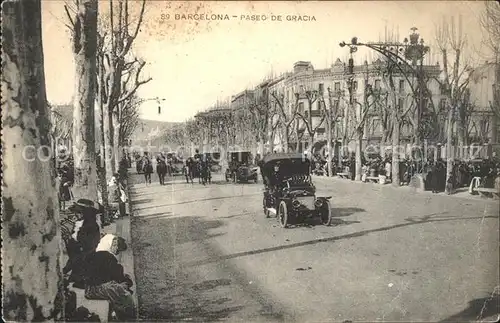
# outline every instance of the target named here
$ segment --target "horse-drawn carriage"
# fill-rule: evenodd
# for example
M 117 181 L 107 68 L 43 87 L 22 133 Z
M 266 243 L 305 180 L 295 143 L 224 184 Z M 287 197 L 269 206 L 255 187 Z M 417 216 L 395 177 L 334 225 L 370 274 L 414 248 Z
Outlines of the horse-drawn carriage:
M 252 156 L 251 152 L 245 151 L 240 152 L 232 152 L 228 153 L 228 160 L 229 166 L 226 170 L 225 177 L 228 182 L 232 179 L 233 182 L 247 182 L 253 180 L 256 184 L 258 180 L 258 167 L 252 167 Z
M 331 206 L 329 200 L 331 197 L 322 197 L 316 196 L 316 190 L 310 175 L 310 162 L 303 154 L 281 154 L 270 154 L 264 157 L 260 163 L 261 173 L 263 177 L 265 188 L 263 199 L 263 207 L 266 218 L 275 215 L 283 228 L 287 228 L 289 224 L 291 224 L 302 221 L 306 218 L 319 217 L 323 225 L 330 225 L 332 220 Z
M 168 152 L 170 153 L 166 153 L 167 165 L 167 171 L 170 176 L 179 176 L 183 175 L 184 161 L 174 152 Z

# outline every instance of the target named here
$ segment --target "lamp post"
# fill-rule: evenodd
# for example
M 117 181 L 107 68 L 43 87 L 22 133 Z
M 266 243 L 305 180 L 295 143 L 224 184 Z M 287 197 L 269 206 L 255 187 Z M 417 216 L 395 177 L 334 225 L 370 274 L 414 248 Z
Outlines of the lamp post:
M 429 47 L 424 45 L 424 41 L 417 32 L 417 28 L 413 27 L 412 32 L 409 36 L 410 39 L 405 38 L 403 42 L 373 42 L 365 43 L 359 42 L 357 37 L 353 37 L 350 43 L 340 42 L 340 47 L 348 46 L 350 50 L 351 55 L 361 46 L 369 48 L 381 54 L 387 59 L 390 64 L 389 69 L 397 68 L 406 80 L 410 87 L 414 98 L 418 98 L 417 126 L 420 130 L 420 116 L 422 109 L 424 89 L 423 60 L 426 53 L 429 52 Z M 399 157 L 400 123 L 401 115 L 399 114 L 398 107 L 393 107 L 393 135 L 392 144 L 393 148 L 392 167 L 392 180 L 394 186 L 400 186 L 399 165 Z M 415 88 L 413 83 L 410 79 L 411 74 L 417 77 L 417 88 Z M 417 62 L 420 62 L 420 68 L 417 68 Z M 417 141 L 421 134 L 417 133 Z
M 402 42 L 371 42 L 365 43 L 359 42 L 357 37 L 353 37 L 350 43 L 342 42 L 338 45 L 341 47 L 349 46 L 351 54 L 353 49 L 361 46 L 369 48 L 381 54 L 388 59 L 392 66 L 397 68 L 404 77 L 410 87 L 414 98 L 418 98 L 417 110 L 417 125 L 420 129 L 420 119 L 424 109 L 423 105 L 425 92 L 424 72 L 423 67 L 423 60 L 425 56 L 429 51 L 430 47 L 425 45 L 423 39 L 417 31 L 417 27 L 411 28 L 412 33 L 406 38 Z M 416 88 L 410 78 L 413 74 L 417 80 L 417 86 Z M 419 134 L 416 138 L 418 142 L 421 139 Z

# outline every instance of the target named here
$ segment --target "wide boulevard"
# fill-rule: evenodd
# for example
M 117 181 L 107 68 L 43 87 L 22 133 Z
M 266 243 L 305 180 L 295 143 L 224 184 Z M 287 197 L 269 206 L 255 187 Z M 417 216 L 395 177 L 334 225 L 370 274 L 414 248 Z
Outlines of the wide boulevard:
M 196 183 L 187 185 L 181 177 L 169 178 L 166 186 L 160 186 L 155 174 L 151 185 L 145 185 L 143 176 L 133 174 L 132 179 L 131 198 L 133 202 L 132 236 L 140 315 L 142 319 L 187 320 L 203 321 L 220 320 L 252 322 L 413 321 L 455 321 L 493 318 L 499 311 L 499 212 L 498 201 L 417 193 L 408 188 L 394 188 L 389 185 L 365 184 L 340 179 L 314 178 L 318 194 L 331 196 L 335 221 L 329 228 L 313 222 L 287 229 L 281 228 L 276 218 L 265 218 L 262 208 L 262 182 L 246 184 L 225 183 L 221 175 L 214 175 L 215 183 L 206 186 Z

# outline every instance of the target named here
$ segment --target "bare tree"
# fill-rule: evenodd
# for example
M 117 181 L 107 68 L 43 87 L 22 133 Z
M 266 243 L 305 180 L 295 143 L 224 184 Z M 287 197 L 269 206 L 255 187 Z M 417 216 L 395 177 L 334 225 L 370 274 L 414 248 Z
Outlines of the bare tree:
M 395 186 L 400 186 L 401 181 L 400 174 L 400 146 L 401 128 L 406 121 L 409 114 L 411 114 L 415 112 L 416 105 L 415 98 L 413 98 L 411 93 L 401 95 L 397 93 L 394 78 L 394 68 L 396 68 L 394 64 L 390 64 L 387 69 L 383 74 L 382 80 L 384 81 L 385 88 L 388 92 L 388 104 L 386 107 L 391 114 L 392 134 L 392 171 L 391 169 L 392 177 L 392 184 Z
M 2 150 L 3 154 L 2 209 L 2 290 L 3 318 L 7 321 L 43 321 L 61 318 L 56 309 L 60 309 L 61 299 L 57 297 L 61 280 L 59 213 L 54 177 L 55 171 L 50 160 L 50 113 L 47 107 L 43 61 L 41 13 L 41 2 L 13 0 L 2 2 L 2 65 L 1 69 L 2 89 Z
M 495 82 L 493 86 L 493 100 L 489 105 L 494 116 L 491 120 L 491 125 L 494 136 L 493 141 L 496 141 L 497 124 L 500 117 L 500 5 L 492 1 L 486 1 L 484 11 L 481 16 L 481 25 L 486 34 L 486 39 L 485 41 L 489 48 L 492 54 L 492 60 L 495 64 Z
M 74 188 L 74 194 L 79 197 L 97 200 L 97 183 L 95 141 L 95 120 L 94 115 L 95 93 L 97 30 L 98 0 L 76 0 L 76 12 L 73 17 L 68 11 L 68 17 L 71 24 L 73 50 L 77 79 L 75 86 L 73 125 L 73 153 L 75 173 Z
M 294 124 L 297 118 L 297 111 L 299 103 L 299 96 L 295 94 L 295 102 L 291 104 L 285 101 L 285 97 L 283 93 L 274 92 L 270 95 L 272 95 L 274 107 L 279 116 L 278 122 L 278 126 L 280 126 L 283 140 L 283 148 L 284 152 L 288 152 L 291 137 L 294 131 Z M 287 110 L 288 105 L 291 109 Z
M 119 143 L 120 123 L 119 124 L 120 105 L 126 101 L 130 100 L 140 86 L 150 81 L 152 79 L 140 80 L 141 69 L 145 66 L 145 62 L 134 59 L 127 59 L 129 53 L 133 43 L 139 33 L 144 14 L 146 0 L 141 0 L 137 21 L 134 27 L 130 20 L 129 5 L 129 0 L 119 0 L 117 9 L 114 0 L 109 0 L 109 15 L 103 23 L 102 37 L 105 37 L 105 42 L 102 60 L 104 73 L 104 83 L 106 86 L 106 97 L 103 103 L 104 130 L 105 136 L 105 146 L 106 160 L 110 162 L 106 164 L 106 170 L 107 176 L 110 176 L 118 166 L 121 151 Z
M 139 124 L 139 117 L 140 117 L 138 108 L 141 101 L 135 94 L 130 97 L 130 99 L 119 104 L 119 108 L 117 109 L 118 113 L 118 121 L 120 125 L 119 130 L 118 136 L 119 140 L 119 146 L 123 147 L 128 145 L 128 141 L 131 137 L 137 128 Z
M 464 148 L 466 131 L 464 127 L 463 113 L 462 110 L 467 107 L 465 96 L 470 79 L 469 68 L 463 61 L 463 50 L 467 42 L 467 38 L 462 28 L 462 21 L 460 16 L 457 27 L 455 18 L 452 17 L 449 22 L 444 19 L 440 25 L 436 26 L 436 39 L 441 52 L 443 63 L 443 77 L 440 83 L 443 90 L 446 96 L 446 107 L 448 112 L 446 132 L 447 162 L 447 171 L 446 182 L 452 176 L 453 160 L 454 156 L 453 143 L 453 124 L 455 120 L 455 115 L 458 114 L 457 127 L 458 146 Z M 448 61 L 448 50 L 450 46 L 454 56 L 453 64 L 450 68 Z
M 307 102 L 307 109 L 304 114 L 302 111 L 297 111 L 297 116 L 299 116 L 305 127 L 308 134 L 309 148 L 312 154 L 312 151 L 315 140 L 315 137 L 319 128 L 323 125 L 323 121 L 325 120 L 326 116 L 320 113 L 317 115 L 321 118 L 314 127 L 313 118 L 313 114 L 318 110 L 313 110 L 313 106 L 318 100 L 320 96 L 319 91 L 303 88 L 303 93 L 299 93 L 299 95 L 304 95 Z
M 324 117 L 326 129 L 327 141 L 327 159 L 328 175 L 333 177 L 332 166 L 332 159 L 333 155 L 332 148 L 332 142 L 337 142 L 336 130 L 335 128 L 337 119 L 341 116 L 342 112 L 340 106 L 341 96 L 338 92 L 336 97 L 334 93 L 329 87 L 328 90 L 328 106 L 326 103 L 324 97 L 324 93 L 320 93 L 319 100 L 319 107 Z
M 251 114 L 252 131 L 255 136 L 255 141 L 261 145 L 261 155 L 265 154 L 264 153 L 264 145 L 269 141 L 272 135 L 276 128 L 274 123 L 273 125 L 274 116 L 276 112 L 271 102 L 270 97 L 267 91 L 267 87 L 264 90 L 260 89 L 257 92 L 253 102 L 250 103 L 249 110 Z

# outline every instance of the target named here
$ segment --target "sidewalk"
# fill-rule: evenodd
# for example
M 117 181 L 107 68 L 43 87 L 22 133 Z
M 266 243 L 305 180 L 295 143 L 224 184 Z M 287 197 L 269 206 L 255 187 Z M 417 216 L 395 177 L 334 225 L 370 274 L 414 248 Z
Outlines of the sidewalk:
M 443 192 L 437 193 L 436 194 L 429 191 L 418 191 L 416 188 L 405 185 L 404 186 L 396 187 L 390 183 L 382 185 L 377 183 L 369 182 L 353 181 L 349 179 L 344 179 L 337 176 L 332 177 L 312 175 L 313 181 L 331 181 L 335 182 L 348 183 L 354 185 L 369 185 L 378 187 L 382 187 L 385 189 L 392 189 L 401 191 L 405 191 L 409 193 L 432 196 L 441 196 L 455 198 L 474 200 L 488 202 L 494 202 L 498 203 L 498 200 L 491 198 L 485 198 L 478 195 L 472 195 L 468 192 L 468 188 L 458 188 L 454 194 L 448 195 Z
M 135 285 L 132 287 L 135 304 L 137 309 L 136 281 L 135 278 L 133 253 L 130 229 L 131 213 L 127 212 L 130 215 L 121 218 L 115 219 L 108 225 L 102 227 L 102 234 L 112 234 L 124 238 L 127 244 L 127 250 L 121 252 L 118 256 L 118 261 L 123 266 L 125 274 L 129 274 Z M 88 309 L 91 313 L 95 313 L 103 323 L 108 322 L 109 312 L 109 305 L 107 301 L 99 300 L 90 300 L 85 298 L 83 289 L 73 288 L 71 284 L 70 289 L 76 293 L 76 304 L 77 308 L 82 306 Z M 65 209 L 60 211 L 61 215 L 61 222 L 69 216 L 72 213 Z M 64 248 L 61 257 L 62 263 L 65 264 L 67 260 L 67 253 L 66 248 Z M 74 200 L 67 202 L 66 207 L 67 207 L 77 200 L 76 197 Z M 130 198 L 126 205 L 127 211 L 130 210 Z M 130 197 L 130 188 L 127 182 L 127 193 Z M 71 231 L 73 228 L 71 225 Z

